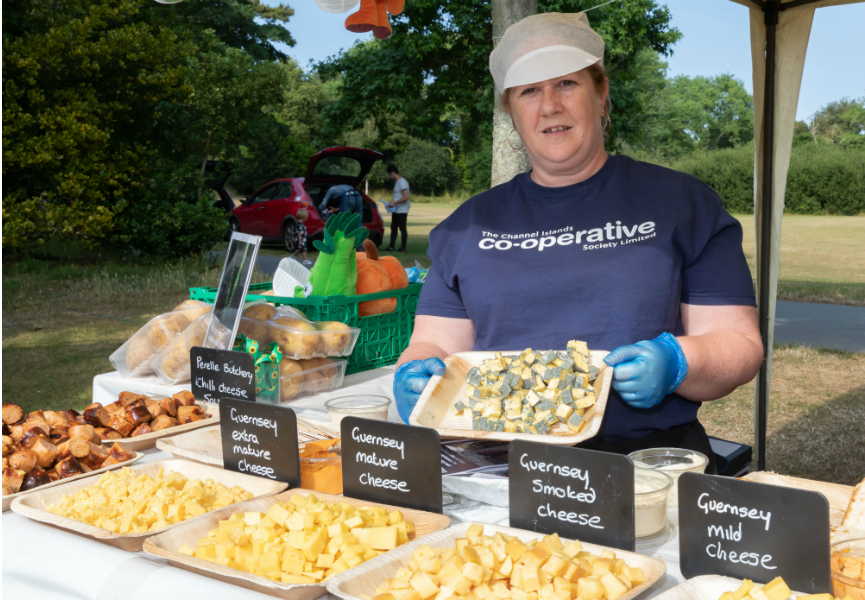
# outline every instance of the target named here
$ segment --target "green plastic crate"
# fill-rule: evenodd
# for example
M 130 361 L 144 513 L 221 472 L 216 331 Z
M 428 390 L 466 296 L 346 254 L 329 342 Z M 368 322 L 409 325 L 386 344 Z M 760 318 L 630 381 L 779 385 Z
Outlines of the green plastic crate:
M 262 299 L 277 306 L 287 305 L 298 308 L 314 321 L 338 321 L 361 330 L 352 354 L 348 357 L 347 374 L 360 372 L 395 363 L 408 345 L 413 331 L 416 311 L 422 283 L 410 284 L 407 288 L 357 296 L 313 296 L 306 298 L 295 298 L 255 294 L 273 289 L 271 283 L 251 284 L 246 301 Z M 394 312 L 363 317 L 358 315 L 358 304 L 363 301 L 397 297 L 397 307 Z M 215 301 L 217 288 L 190 288 L 190 298 L 211 303 Z

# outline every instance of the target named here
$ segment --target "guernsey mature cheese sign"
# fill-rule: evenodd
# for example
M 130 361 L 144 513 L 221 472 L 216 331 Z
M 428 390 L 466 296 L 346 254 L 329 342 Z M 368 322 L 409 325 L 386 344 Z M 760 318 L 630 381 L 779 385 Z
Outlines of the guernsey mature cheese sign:
M 256 398 L 255 393 L 255 367 L 253 357 L 249 353 L 221 350 L 194 346 L 190 351 L 191 383 L 191 391 L 197 400 L 218 403 L 225 398 L 243 400 L 254 402 Z
M 438 513 L 442 512 L 441 440 L 437 431 L 433 429 L 346 416 L 340 423 L 341 434 L 343 485 L 344 495 L 359 499 Z
M 831 590 L 830 561 L 829 505 L 825 497 L 816 492 L 769 485 L 719 476 L 685 473 L 679 480 L 679 528 L 681 572 L 687 578 L 709 574 L 722 575 L 764 583 L 781 576 L 792 590 L 813 594 Z
M 269 405 L 223 398 L 219 405 L 221 434 L 224 468 L 229 470 L 262 477 L 272 480 L 288 483 L 290 488 L 300 486 L 299 462 L 296 415 L 290 408 L 274 405 Z
M 516 440 L 509 444 L 509 492 L 510 526 L 547 534 L 558 533 L 561 537 L 633 551 L 635 546 L 634 488 L 634 466 L 628 457 L 609 453 Z

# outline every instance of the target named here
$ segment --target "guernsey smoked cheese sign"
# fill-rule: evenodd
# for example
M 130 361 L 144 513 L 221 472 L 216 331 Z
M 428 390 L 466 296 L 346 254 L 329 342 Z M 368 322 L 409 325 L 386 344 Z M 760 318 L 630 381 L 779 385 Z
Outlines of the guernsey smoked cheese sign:
M 352 417 L 347 417 L 340 422 L 343 465 L 343 483 L 344 495 L 359 499 L 432 512 L 442 513 L 441 443 L 439 434 L 433 429 Z

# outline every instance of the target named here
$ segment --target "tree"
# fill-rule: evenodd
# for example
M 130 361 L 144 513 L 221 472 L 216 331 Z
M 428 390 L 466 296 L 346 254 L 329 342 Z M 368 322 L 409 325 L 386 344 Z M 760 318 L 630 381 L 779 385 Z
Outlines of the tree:
M 325 80 L 341 76 L 340 98 L 323 110 L 324 131 L 334 138 L 342 131 L 362 128 L 365 118 L 374 118 L 378 124 L 396 112 L 403 115 L 402 125 L 409 135 L 456 148 L 460 153 L 477 151 L 490 139 L 493 107 L 493 82 L 487 66 L 492 45 L 490 0 L 464 0 L 457 2 L 442 0 L 413 0 L 393 22 L 394 32 L 387 40 L 358 43 L 348 50 L 319 64 L 318 71 Z M 643 108 L 635 98 L 623 95 L 624 86 L 633 76 L 632 70 L 639 50 L 647 47 L 666 55 L 681 34 L 669 25 L 670 12 L 652 0 L 634 0 L 600 7 L 590 13 L 591 24 L 605 40 L 614 109 L 613 134 L 615 142 L 632 140 L 636 132 L 628 126 L 632 116 Z M 595 5 L 594 0 L 540 0 L 539 12 L 577 12 Z
M 846 98 L 828 104 L 813 115 L 810 128 L 815 142 L 820 138 L 830 143 L 858 145 L 865 145 L 865 97 L 857 100 Z
M 645 64 L 656 75 L 646 78 L 650 83 L 649 93 L 654 94 L 656 99 L 648 103 L 651 109 L 642 118 L 642 136 L 632 147 L 670 158 L 678 158 L 697 150 L 707 150 L 736 147 L 753 140 L 753 100 L 741 81 L 728 74 L 711 77 L 695 77 L 679 76 L 661 85 L 657 75 L 659 64 L 650 61 Z

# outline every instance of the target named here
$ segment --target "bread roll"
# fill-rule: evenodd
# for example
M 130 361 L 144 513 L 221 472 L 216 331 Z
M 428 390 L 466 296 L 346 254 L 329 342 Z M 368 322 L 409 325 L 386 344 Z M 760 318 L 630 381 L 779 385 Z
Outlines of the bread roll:
M 278 315 L 277 311 L 271 304 L 259 304 L 250 307 L 243 312 L 237 332 L 244 335 L 248 338 L 256 340 L 262 349 L 272 342 L 270 330 L 272 328 L 266 322 Z
M 185 311 L 179 311 L 165 314 L 155 318 L 148 324 L 146 336 L 154 351 L 157 352 L 165 348 L 171 340 L 186 329 L 191 323 Z
M 289 400 L 295 398 L 302 392 L 303 388 L 304 376 L 295 376 L 303 370 L 299 362 L 289 358 L 284 358 L 279 362 L 280 382 L 280 396 L 281 400 Z
M 287 358 L 302 359 L 313 357 L 319 337 L 316 333 L 307 334 L 303 332 L 314 332 L 315 328 L 312 324 L 300 319 L 284 316 L 275 319 L 271 322 L 282 327 L 272 327 L 271 334 L 273 339 L 280 347 Z
M 145 374 L 143 373 L 136 373 L 137 370 L 147 363 L 151 359 L 155 352 L 153 346 L 147 339 L 147 335 L 136 335 L 131 338 L 125 357 L 125 361 L 127 369 L 135 374 Z
M 351 327 L 343 323 L 342 322 L 320 322 L 316 324 L 319 331 L 336 332 L 322 335 L 323 345 L 322 353 L 331 356 L 344 354 L 351 341 L 352 335 Z

